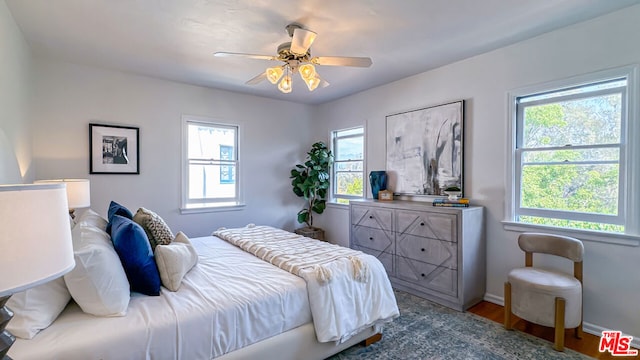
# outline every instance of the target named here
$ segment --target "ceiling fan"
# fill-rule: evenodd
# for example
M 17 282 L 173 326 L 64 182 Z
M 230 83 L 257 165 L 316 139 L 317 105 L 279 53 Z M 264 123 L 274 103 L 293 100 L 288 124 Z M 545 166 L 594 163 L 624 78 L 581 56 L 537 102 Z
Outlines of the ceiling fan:
M 330 84 L 321 78 L 315 70 L 315 65 L 330 66 L 368 67 L 372 65 L 372 60 L 368 57 L 351 57 L 319 56 L 311 57 L 310 48 L 317 35 L 315 32 L 302 28 L 301 24 L 291 23 L 285 28 L 291 38 L 290 42 L 279 44 L 276 56 L 241 53 L 217 52 L 213 56 L 222 57 L 239 57 L 263 60 L 280 61 L 282 65 L 268 68 L 262 73 L 247 81 L 247 85 L 255 85 L 266 79 L 273 84 L 278 83 L 278 89 L 284 93 L 290 93 L 292 89 L 292 74 L 299 73 L 309 90 L 313 91 L 319 86 L 325 87 Z

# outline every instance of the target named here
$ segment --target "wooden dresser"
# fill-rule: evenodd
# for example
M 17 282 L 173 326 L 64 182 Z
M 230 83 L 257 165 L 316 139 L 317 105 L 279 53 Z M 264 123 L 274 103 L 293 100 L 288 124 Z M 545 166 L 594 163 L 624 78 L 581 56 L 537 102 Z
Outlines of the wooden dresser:
M 433 301 L 457 310 L 462 311 L 482 300 L 485 292 L 486 256 L 484 232 L 483 208 L 476 206 L 465 208 L 435 207 L 429 202 L 400 201 L 352 200 L 350 204 L 350 247 L 377 257 L 385 267 L 393 287 Z

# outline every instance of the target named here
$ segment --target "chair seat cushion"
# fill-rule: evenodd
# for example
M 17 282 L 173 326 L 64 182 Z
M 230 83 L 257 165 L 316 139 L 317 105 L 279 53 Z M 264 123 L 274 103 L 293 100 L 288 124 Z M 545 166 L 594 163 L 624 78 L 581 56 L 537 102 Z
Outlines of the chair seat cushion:
M 555 313 L 555 297 L 564 298 L 566 302 L 565 315 L 565 328 L 571 328 L 576 327 L 580 324 L 582 315 L 582 285 L 576 278 L 570 275 L 556 271 L 530 267 L 513 269 L 508 276 L 508 280 L 511 284 L 512 312 L 519 317 L 540 325 L 553 327 L 555 323 L 554 319 Z

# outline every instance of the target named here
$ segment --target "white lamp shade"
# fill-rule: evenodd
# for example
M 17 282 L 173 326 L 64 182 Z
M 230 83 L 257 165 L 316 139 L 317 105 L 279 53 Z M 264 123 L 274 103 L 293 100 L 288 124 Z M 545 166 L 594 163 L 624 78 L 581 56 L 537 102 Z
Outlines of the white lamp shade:
M 68 204 L 70 209 L 84 208 L 90 206 L 90 181 L 87 179 L 56 179 L 52 180 L 39 180 L 34 183 L 62 183 L 66 184 Z
M 75 266 L 69 222 L 67 197 L 64 184 L 31 184 L 29 185 L 0 185 L 0 297 L 13 294 L 52 280 L 65 274 Z

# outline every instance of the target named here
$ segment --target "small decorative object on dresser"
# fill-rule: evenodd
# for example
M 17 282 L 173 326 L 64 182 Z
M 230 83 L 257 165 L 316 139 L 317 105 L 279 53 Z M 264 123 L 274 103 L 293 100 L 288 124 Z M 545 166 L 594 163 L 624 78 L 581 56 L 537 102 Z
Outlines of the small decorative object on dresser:
M 405 201 L 395 201 L 391 202 L 363 200 L 351 200 L 350 205 L 350 246 L 377 257 L 381 261 L 387 272 L 394 288 L 408 292 L 460 311 L 465 310 L 482 300 L 485 290 L 485 265 L 486 261 L 483 219 L 483 208 L 479 206 L 461 207 L 434 207 L 427 202 Z
M 393 199 L 393 192 L 392 192 L 388 190 L 381 190 L 378 194 L 378 200 L 383 201 L 392 201 Z
M 451 186 L 444 189 L 443 192 L 447 195 L 449 200 L 455 200 L 459 199 L 462 195 L 462 191 L 459 187 L 455 186 Z
M 372 194 L 373 199 L 379 199 L 378 195 L 380 190 L 386 190 L 387 184 L 387 175 L 385 171 L 371 171 L 369 175 L 370 182 Z

